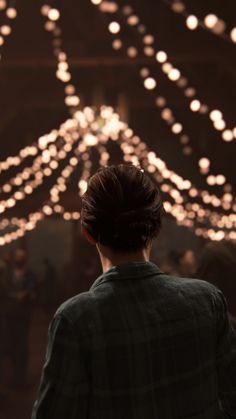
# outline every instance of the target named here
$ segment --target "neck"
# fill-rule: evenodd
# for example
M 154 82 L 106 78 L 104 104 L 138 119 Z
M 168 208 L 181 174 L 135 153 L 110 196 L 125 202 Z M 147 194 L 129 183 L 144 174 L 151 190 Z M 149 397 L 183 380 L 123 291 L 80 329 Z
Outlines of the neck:
M 116 266 L 122 265 L 127 263 L 138 262 L 145 262 L 149 261 L 150 255 L 150 247 L 146 248 L 143 249 L 138 251 L 126 253 L 115 253 L 108 248 L 99 244 L 97 244 L 97 248 L 100 258 L 103 270 L 103 273 L 107 272 L 111 267 Z

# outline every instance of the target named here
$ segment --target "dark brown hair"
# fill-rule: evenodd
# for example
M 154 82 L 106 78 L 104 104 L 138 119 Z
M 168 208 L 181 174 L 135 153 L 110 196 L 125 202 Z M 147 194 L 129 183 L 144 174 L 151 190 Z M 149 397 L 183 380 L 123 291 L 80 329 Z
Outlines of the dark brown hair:
M 82 214 L 81 216 L 82 224 L 96 241 L 110 248 L 115 251 L 127 252 L 142 249 L 147 245 L 148 241 L 155 237 L 159 233 L 161 226 L 161 219 L 164 212 L 161 196 L 158 188 L 145 172 L 131 165 L 123 165 L 113 166 L 100 169 L 90 180 L 88 184 L 88 188 L 82 199 Z

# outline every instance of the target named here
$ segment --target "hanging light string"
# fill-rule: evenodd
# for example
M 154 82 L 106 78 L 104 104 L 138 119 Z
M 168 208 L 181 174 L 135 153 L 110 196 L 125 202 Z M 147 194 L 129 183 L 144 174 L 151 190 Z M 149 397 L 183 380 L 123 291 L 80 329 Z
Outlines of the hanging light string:
M 155 103 L 157 107 L 161 109 L 161 117 L 166 123 L 172 134 L 179 136 L 180 142 L 183 147 L 183 152 L 185 156 L 190 156 L 192 150 L 190 146 L 188 145 L 189 141 L 189 136 L 183 131 L 184 129 L 183 124 L 176 120 L 172 110 L 169 106 L 165 97 L 161 96 L 157 96 L 155 99 Z M 229 192 L 232 190 L 232 186 L 227 180 L 225 176 L 221 174 L 214 175 L 210 172 L 210 168 L 211 164 L 210 160 L 204 156 L 199 158 L 198 165 L 199 172 L 204 176 L 208 175 L 206 181 L 209 186 L 218 185 L 216 186 L 221 186 L 225 185 L 226 191 Z M 146 90 L 152 93 L 155 88 L 156 88 L 157 84 L 154 78 L 150 76 L 150 72 L 148 68 L 142 68 L 139 74 L 144 80 L 143 84 Z M 126 51 L 129 58 L 132 59 L 134 56 L 134 49 L 137 51 L 136 47 L 129 47 Z M 116 51 L 117 48 L 117 43 L 118 39 L 113 40 L 113 46 Z M 111 24 L 115 24 L 115 22 L 111 22 L 108 26 L 111 30 Z M 118 46 L 122 47 L 123 43 L 121 42 Z M 130 56 L 130 53 L 131 48 L 133 52 Z
M 194 14 L 188 13 L 185 2 L 182 0 L 162 0 L 162 2 L 166 4 L 172 11 L 183 16 L 185 19 L 186 27 L 192 31 L 200 28 L 206 30 L 219 37 L 231 43 L 236 44 L 236 27 L 231 28 L 230 33 L 227 33 L 227 27 L 226 23 L 223 19 L 218 17 L 215 13 L 210 13 L 206 15 L 202 20 Z
M 221 184 L 225 183 L 226 180 L 223 175 L 218 175 L 214 177 L 214 176 L 210 175 L 209 178 L 211 180 L 211 184 Z M 48 16 L 54 16 L 58 18 L 60 16 L 60 12 L 56 9 L 53 9 L 48 6 L 43 6 L 46 7 Z M 20 156 L 23 156 L 29 154 L 33 152 L 35 153 L 35 149 L 32 147 L 28 147 L 27 149 L 20 152 Z M 6 163 L 5 164 L 4 168 L 11 163 L 15 162 L 19 162 L 19 160 L 16 156 L 16 158 L 11 158 L 2 164 Z M 207 170 L 207 163 L 209 163 L 206 158 L 205 159 L 201 159 L 201 165 L 203 165 L 202 170 Z M 55 27 L 53 25 L 53 30 L 56 31 L 57 36 L 60 37 L 61 35 L 61 30 L 59 26 Z M 231 209 L 229 208 L 230 206 L 229 201 L 225 202 L 223 202 L 224 206 L 224 209 Z M 10 205 L 14 204 L 14 200 L 9 200 L 9 205 Z M 61 51 L 57 51 L 59 55 L 60 54 L 66 54 L 60 50 Z M 51 20 L 45 23 L 53 23 Z M 212 199 L 217 198 L 213 194 Z M 30 185 L 27 189 L 29 191 L 30 189 Z M 9 188 L 9 185 L 6 185 L 7 188 Z M 215 202 L 219 202 L 216 199 L 215 200 Z M 44 12 L 45 14 L 45 10 L 41 10 Z M 50 11 L 54 11 L 51 14 Z M 61 39 L 59 43 L 60 45 L 61 43 Z M 74 85 L 72 87 L 75 89 Z
M 144 46 L 143 51 L 145 55 L 151 58 L 155 58 L 154 62 L 158 63 L 163 73 L 167 76 L 169 80 L 175 83 L 177 87 L 184 91 L 184 95 L 190 100 L 189 106 L 189 110 L 195 113 L 207 114 L 214 128 L 217 132 L 222 131 L 221 139 L 227 142 L 232 142 L 236 137 L 236 127 L 231 129 L 226 126 L 223 114 L 219 109 L 210 109 L 210 107 L 198 99 L 196 89 L 190 85 L 189 81 L 186 77 L 182 75 L 180 70 L 169 61 L 167 52 L 164 50 L 158 50 L 154 48 L 155 37 L 147 32 L 146 26 L 142 24 L 140 17 L 134 13 L 133 9 L 130 5 L 126 5 L 121 9 L 116 2 L 109 3 L 105 0 L 97 1 L 91 0 L 92 3 L 98 6 L 99 10 L 104 13 L 113 14 L 117 13 L 123 19 L 128 26 L 133 28 L 141 39 Z M 150 80 L 145 81 L 151 90 L 156 87 L 157 81 L 153 76 Z M 114 41 L 113 47 L 116 49 L 120 48 L 122 44 L 119 39 Z M 138 52 L 139 50 L 131 48 L 131 55 Z M 112 24 L 109 29 L 114 35 L 113 25 Z M 121 26 L 118 22 L 110 22 L 118 25 L 117 28 Z M 116 29 L 117 34 L 121 31 Z M 110 6 L 114 3 L 114 7 Z
M 182 179 L 176 178 L 177 184 L 177 189 L 171 185 L 168 177 L 170 173 L 164 162 L 159 158 L 158 158 L 154 152 L 148 150 L 147 146 L 137 137 L 135 137 L 130 139 L 131 148 L 125 142 L 122 147 L 125 153 L 124 160 L 132 162 L 133 164 L 137 164 L 137 157 L 141 162 L 141 166 L 151 174 L 161 186 L 162 192 L 170 196 L 171 200 L 175 200 L 174 214 L 171 214 L 176 217 L 178 222 L 182 222 L 182 224 L 189 227 L 193 227 L 193 221 L 206 224 L 208 219 L 210 221 L 209 225 L 215 226 L 217 228 L 222 228 L 231 229 L 236 227 L 236 214 L 231 214 L 227 216 L 217 213 L 203 207 L 198 203 L 189 201 L 185 204 L 185 197 L 181 195 L 180 184 L 186 182 Z M 191 191 L 192 199 L 195 195 L 196 191 L 192 188 Z M 172 207 L 169 206 L 170 202 L 167 202 L 167 210 Z M 204 198 L 209 198 L 207 192 Z M 206 204 L 210 202 L 206 199 Z M 174 181 L 173 176 L 171 181 Z
M 221 206 L 225 211 L 232 209 L 233 205 L 234 205 L 233 198 L 231 200 L 231 192 L 230 194 L 232 188 L 230 184 L 227 184 L 225 193 L 224 193 L 223 197 L 219 198 L 215 195 L 206 194 L 206 191 L 197 191 L 200 196 L 202 195 L 204 200 L 216 207 Z M 226 183 L 226 179 L 224 175 L 217 175 L 215 176 L 210 174 L 207 179 L 208 182 L 210 178 L 210 185 L 222 185 Z M 209 172 L 210 163 L 209 159 L 205 158 L 201 158 L 199 161 L 200 172 L 205 174 Z M 112 23 L 113 30 L 111 31 L 116 32 L 121 29 L 119 27 L 119 23 L 114 22 L 113 21 L 109 26 L 111 30 Z M 62 32 L 60 26 L 59 28 L 59 24 L 56 29 L 59 39 L 58 45 L 62 45 L 62 41 L 61 36 Z M 177 126 L 181 124 L 178 123 L 174 124 L 174 128 L 177 129 Z M 47 6 L 47 14 L 50 11 L 49 6 Z M 117 8 L 113 8 L 111 12 L 117 11 Z M 60 12 L 58 10 L 57 16 L 60 16 Z M 109 3 L 109 7 L 114 3 Z
M 73 146 L 79 139 L 74 140 L 71 136 L 65 134 L 63 139 L 62 137 L 58 148 L 55 144 L 47 148 L 45 142 L 42 146 L 42 155 L 37 157 L 34 161 L 32 167 L 27 167 L 18 175 L 3 186 L 3 192 L 7 193 L 11 192 L 14 186 L 21 187 L 8 198 L 0 201 L 0 213 L 2 214 L 16 205 L 18 201 L 21 201 L 32 194 L 35 190 L 43 184 L 46 178 L 51 176 L 58 168 L 61 161 L 65 161 Z M 25 182 L 27 183 L 23 186 L 20 186 Z M 34 180 L 29 180 L 32 176 Z
M 192 227 L 193 219 L 198 222 L 206 224 L 209 219 L 210 224 L 219 228 L 225 228 L 230 229 L 236 226 L 236 214 L 231 214 L 228 216 L 210 210 L 191 200 L 196 197 L 196 191 L 194 188 L 190 188 L 191 202 L 189 198 L 186 204 L 186 198 L 181 191 L 183 189 L 184 183 L 189 182 L 170 172 L 163 161 L 153 152 L 148 150 L 147 145 L 137 137 L 132 138 L 128 142 L 128 134 L 126 134 L 126 140 L 131 146 L 124 143 L 122 147 L 125 153 L 124 160 L 132 162 L 133 164 L 137 164 L 137 158 L 141 162 L 141 166 L 151 174 L 161 186 L 163 193 L 169 195 L 171 199 L 175 201 L 175 205 L 182 205 L 182 208 L 185 212 L 185 217 L 184 222 L 186 218 L 190 218 Z M 204 201 L 205 204 L 209 204 L 211 198 L 205 190 Z
M 59 9 L 50 6 L 46 4 L 41 7 L 41 14 L 47 19 L 44 26 L 45 30 L 51 33 L 52 37 L 52 44 L 54 56 L 56 57 L 57 63 L 56 78 L 60 80 L 64 85 L 65 100 L 65 104 L 69 110 L 74 111 L 79 107 L 80 101 L 80 96 L 76 92 L 76 88 L 72 81 L 72 74 L 69 66 L 68 57 L 62 46 L 62 30 L 59 24 L 60 17 L 60 13 Z
M 86 108 L 82 111 L 78 111 L 74 113 L 74 118 L 66 122 L 71 126 L 72 125 L 75 129 L 76 124 L 74 120 L 76 118 L 78 127 L 85 129 L 87 127 L 88 131 L 83 133 L 83 138 L 88 147 L 96 147 L 100 141 L 104 145 L 110 138 L 116 142 L 119 133 L 125 130 L 124 141 L 127 142 L 127 140 L 132 134 L 132 130 L 128 129 L 126 124 L 121 122 L 118 115 L 114 113 L 112 108 L 103 107 L 101 110 L 101 117 L 104 121 L 103 128 L 98 122 L 94 120 L 93 112 L 91 108 Z M 54 211 L 49 205 L 44 205 L 41 211 L 29 215 L 29 216 L 27 221 L 18 232 L 9 233 L 8 235 L 1 238 L 1 243 L 2 245 L 21 236 L 27 231 L 32 230 L 36 225 L 39 220 L 43 219 L 45 215 L 52 215 Z M 55 185 L 50 191 L 51 198 L 50 203 L 55 203 L 55 211 L 56 212 L 63 207 L 58 204 L 58 196 L 56 196 L 55 191 L 57 185 Z M 63 171 L 63 175 L 58 178 L 69 177 L 73 171 L 72 167 L 75 163 L 77 166 L 77 161 L 73 160 L 67 168 L 67 172 Z M 182 203 L 180 193 L 177 189 L 177 195 L 173 193 L 175 191 L 171 190 L 170 196 Z M 176 177 L 169 180 L 178 184 L 181 179 L 177 174 Z M 65 191 L 65 185 L 61 178 L 60 182 L 62 183 L 60 191 Z M 85 146 L 83 143 L 78 146 L 79 153 L 84 151 L 80 148 Z M 186 184 L 187 181 L 181 180 L 185 182 L 183 189 L 190 187 L 191 186 Z M 102 155 L 106 154 L 103 161 L 105 162 L 109 153 L 105 152 Z M 138 157 L 133 156 L 134 163 L 138 161 Z M 80 217 L 76 212 L 76 220 Z M 80 179 L 84 181 L 84 188 L 85 186 L 86 179 Z M 171 176 L 175 174 L 174 172 L 169 172 Z M 174 208 L 175 214 L 178 209 Z M 81 182 L 79 188 L 83 187 Z M 168 171 L 168 170 L 164 165 L 164 169 Z M 97 136 L 93 135 L 97 132 Z M 168 177 L 166 171 L 165 176 Z M 228 216 L 224 216 L 226 220 Z
M 0 12 L 3 11 L 4 13 L 4 23 L 0 25 L 0 60 L 1 58 L 2 50 L 7 38 L 11 35 L 12 31 L 12 25 L 17 16 L 16 1 L 11 0 L 13 1 L 0 0 Z
M 205 175 L 208 174 L 206 181 L 209 186 L 215 186 L 213 185 L 221 186 L 225 185 L 223 195 L 220 199 L 215 195 L 207 194 L 212 198 L 206 197 L 206 191 L 198 190 L 197 194 L 198 196 L 205 195 L 205 200 L 209 200 L 215 203 L 215 205 L 221 206 L 222 201 L 222 207 L 226 210 L 232 209 L 235 203 L 233 200 L 233 196 L 231 193 L 232 189 L 232 185 L 228 183 L 226 184 L 227 179 L 223 174 L 214 175 L 210 173 L 210 167 L 211 163 L 209 159 L 205 157 L 199 159 L 198 165 L 200 173 Z M 166 99 L 163 97 L 159 97 L 155 100 L 160 107 L 163 107 L 162 114 L 162 118 L 167 121 L 168 126 L 170 121 L 172 125 L 172 132 L 177 133 L 181 132 L 182 128 L 183 128 L 181 123 L 174 121 L 172 112 L 170 108 L 166 106 Z M 152 90 L 156 85 L 155 80 L 149 77 L 149 69 L 141 69 L 141 76 L 145 78 L 146 86 L 145 86 L 148 90 Z M 181 137 L 181 142 L 185 142 L 188 138 L 184 133 Z M 107 26 L 111 29 L 111 23 Z M 228 200 L 230 196 L 230 201 L 225 199 L 226 196 Z M 116 40 L 113 42 L 113 46 Z M 112 22 L 114 24 L 116 23 Z
M 55 213 L 64 215 L 64 219 L 79 219 L 81 213 L 77 212 L 72 213 L 64 212 L 63 207 L 59 204 L 60 200 L 60 194 L 66 191 L 71 176 L 78 164 L 78 155 L 84 161 L 85 169 L 78 183 L 80 194 L 85 193 L 92 163 L 89 158 L 88 150 L 101 144 L 99 162 L 104 165 L 109 159 L 109 154 L 105 146 L 110 139 L 120 144 L 124 155 L 124 161 L 130 161 L 136 165 L 140 165 L 152 174 L 160 182 L 168 177 L 166 172 L 168 169 L 163 161 L 156 156 L 155 153 L 149 151 L 146 145 L 138 137 L 134 135 L 132 130 L 119 120 L 119 116 L 115 113 L 111 107 L 101 107 L 100 116 L 97 121 L 95 117 L 95 113 L 92 109 L 87 107 L 84 111 L 78 111 L 75 115 L 78 124 L 87 121 L 87 132 L 84 132 L 83 137 L 75 149 L 75 157 L 71 158 L 68 165 L 63 169 L 58 177 L 56 182 L 50 190 L 50 199 L 44 204 L 40 210 L 30 215 L 27 219 L 20 220 L 20 228 L 11 233 L 7 233 L 0 238 L 0 245 L 4 245 L 20 237 L 28 231 L 34 229 L 39 221 Z M 200 205 L 193 203 L 191 209 L 187 210 L 182 204 L 184 200 L 179 190 L 168 184 L 168 191 L 165 183 L 161 189 L 176 203 L 172 204 L 170 201 L 166 201 L 165 205 L 168 212 L 176 218 L 179 224 L 184 225 L 194 229 L 194 218 L 199 217 L 195 221 L 203 223 L 209 217 L 217 216 L 222 225 L 225 229 L 229 229 L 229 222 L 234 229 L 236 225 L 236 216 L 232 214 L 228 217 L 223 215 L 215 214 L 208 210 L 204 210 Z M 197 234 L 209 237 L 213 240 L 220 240 L 223 236 L 232 239 L 235 235 L 235 231 L 226 232 L 222 229 L 218 230 L 211 228 L 198 227 Z M 177 175 L 176 179 L 171 178 L 171 182 L 180 186 L 180 182 L 186 182 Z M 103 120 L 103 124 L 101 127 L 101 120 Z M 74 122 L 74 129 L 76 126 L 76 122 Z

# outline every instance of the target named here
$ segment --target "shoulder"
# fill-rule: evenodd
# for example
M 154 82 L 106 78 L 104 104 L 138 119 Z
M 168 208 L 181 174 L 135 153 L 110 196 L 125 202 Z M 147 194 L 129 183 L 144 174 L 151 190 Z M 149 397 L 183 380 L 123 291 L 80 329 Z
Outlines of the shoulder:
M 191 304 L 196 307 L 207 307 L 211 306 L 212 310 L 216 305 L 222 304 L 225 300 L 223 293 L 214 285 L 206 281 L 194 278 L 190 278 L 170 277 L 170 281 L 175 284 L 178 294 L 181 294 L 184 298 L 186 300 Z
M 171 279 L 176 285 L 179 290 L 190 297 L 192 296 L 196 297 L 196 296 L 200 297 L 201 296 L 214 296 L 218 294 L 219 290 L 216 286 L 207 281 L 195 278 L 194 278 L 193 278 L 171 277 Z
M 69 299 L 62 303 L 55 313 L 54 318 L 62 317 L 67 319 L 69 322 L 74 324 L 78 322 L 82 324 L 87 322 L 88 318 L 91 317 L 90 312 L 91 314 L 93 303 L 93 298 L 92 293 L 88 291 L 77 295 Z

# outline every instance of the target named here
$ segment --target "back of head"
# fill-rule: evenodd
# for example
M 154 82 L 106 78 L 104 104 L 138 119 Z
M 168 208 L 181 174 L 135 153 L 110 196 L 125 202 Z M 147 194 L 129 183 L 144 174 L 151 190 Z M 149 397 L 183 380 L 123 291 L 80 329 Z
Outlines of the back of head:
M 87 191 L 83 197 L 82 204 L 82 224 L 93 238 L 101 244 L 110 247 L 113 251 L 122 252 L 132 252 L 144 248 L 148 243 L 152 239 L 159 233 L 161 226 L 161 219 L 164 212 L 160 193 L 157 187 L 147 174 L 134 166 L 130 165 L 118 165 L 100 169 L 90 180 Z

